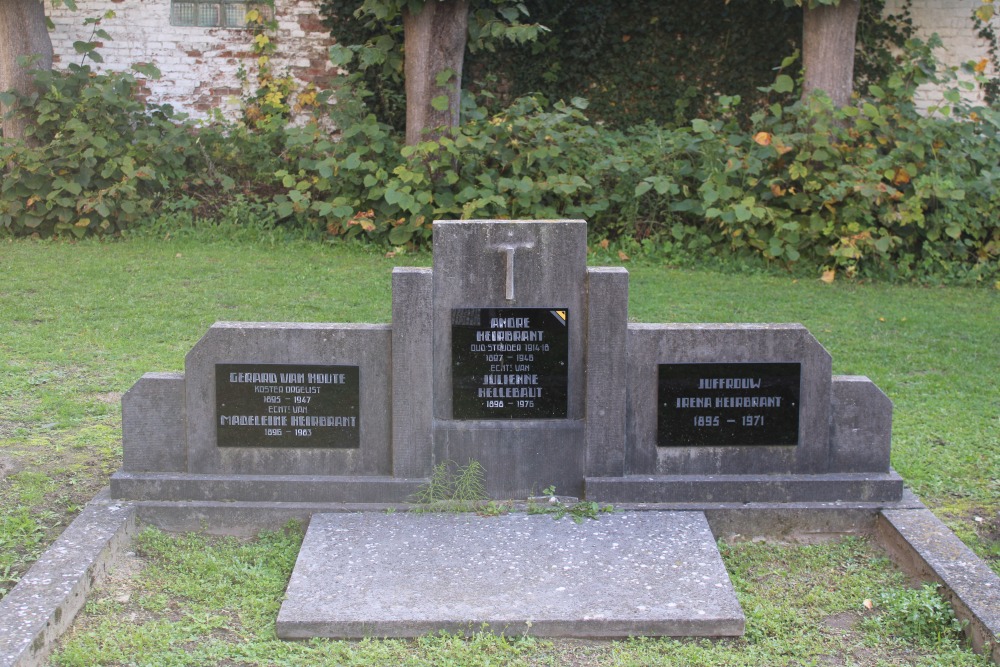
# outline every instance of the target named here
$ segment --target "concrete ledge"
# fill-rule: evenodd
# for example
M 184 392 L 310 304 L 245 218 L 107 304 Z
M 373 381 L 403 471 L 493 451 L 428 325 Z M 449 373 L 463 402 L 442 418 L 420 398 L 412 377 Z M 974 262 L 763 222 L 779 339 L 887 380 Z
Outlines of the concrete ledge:
M 887 473 L 787 474 L 733 475 L 637 475 L 622 477 L 590 477 L 585 480 L 586 496 L 588 500 L 617 503 L 741 503 L 848 502 L 897 502 L 903 497 L 903 479 L 893 471 Z
M 289 475 L 237 475 L 215 474 L 136 473 L 118 471 L 111 476 L 111 496 L 118 499 L 135 500 L 212 501 L 238 501 L 280 503 L 296 502 L 333 503 L 394 503 L 405 502 L 428 480 L 424 479 L 400 479 L 382 476 L 358 476 L 348 477 Z
M 276 623 L 277 636 L 285 639 L 391 637 L 415 637 L 444 630 L 468 635 L 485 630 L 496 634 L 560 637 L 695 636 L 705 637 L 738 636 L 744 632 L 744 616 L 704 515 L 697 512 L 615 513 L 579 524 L 542 515 L 513 514 L 486 518 L 471 514 L 383 514 L 369 513 L 315 515 L 306 535 Z
M 260 531 L 281 529 L 290 521 L 298 521 L 307 527 L 313 515 L 323 513 L 374 512 L 388 512 L 405 511 L 411 506 L 404 503 L 385 503 L 381 504 L 288 502 L 282 503 L 253 502 L 185 501 L 135 501 L 137 521 L 168 532 L 204 532 L 210 534 L 255 537 Z
M 110 499 L 107 490 L 101 492 L 0 603 L 0 667 L 23 667 L 43 664 L 57 639 L 67 629 L 85 601 L 86 596 L 111 565 L 113 558 L 129 544 L 138 521 L 169 531 L 195 530 L 250 535 L 266 528 L 278 528 L 292 518 L 307 521 L 315 513 L 354 512 L 363 509 L 385 517 L 384 509 L 407 510 L 405 502 L 384 504 L 163 501 L 121 502 Z M 1000 581 L 988 566 L 972 552 L 907 490 L 898 502 L 698 503 L 651 503 L 617 504 L 616 509 L 635 512 L 703 511 L 716 538 L 764 537 L 808 541 L 846 533 L 877 533 L 889 555 L 917 577 L 941 582 L 959 617 L 969 621 L 969 633 L 976 650 L 990 650 L 993 661 L 1000 663 L 997 635 L 1000 628 Z
M 102 493 L 95 498 L 30 569 L 10 593 L 0 601 L 0 667 L 32 667 L 45 664 L 54 642 L 68 629 L 76 615 L 84 605 L 88 594 L 107 572 L 110 563 L 121 548 L 130 541 L 135 529 L 135 509 L 131 503 L 112 503 Z
M 873 534 L 877 517 L 883 509 L 923 509 L 924 505 L 909 490 L 904 490 L 903 499 L 895 503 L 873 502 L 726 503 L 621 503 L 613 505 L 617 512 L 703 512 L 716 539 L 777 539 L 798 542 L 810 542 L 847 534 Z M 415 506 L 409 503 L 347 503 L 212 501 L 166 501 L 134 501 L 137 521 L 171 532 L 194 531 L 251 537 L 263 530 L 280 528 L 293 519 L 308 525 L 312 515 L 350 512 L 401 513 L 411 511 Z M 511 504 L 514 512 L 527 512 L 527 503 L 518 502 Z M 567 498 L 564 502 L 570 504 L 576 500 Z
M 988 652 L 995 663 L 1000 663 L 1000 577 L 935 516 L 928 509 L 918 510 L 887 510 L 882 512 L 877 525 L 878 534 L 891 557 L 907 572 L 923 580 L 937 581 L 943 588 L 945 596 L 951 601 L 957 618 L 968 622 L 966 632 L 976 652 Z

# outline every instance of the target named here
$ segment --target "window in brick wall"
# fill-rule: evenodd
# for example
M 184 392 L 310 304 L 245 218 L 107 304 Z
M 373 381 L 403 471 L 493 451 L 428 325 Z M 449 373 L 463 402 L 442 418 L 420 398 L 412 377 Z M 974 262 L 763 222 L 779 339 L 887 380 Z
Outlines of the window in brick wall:
M 246 26 L 246 15 L 249 10 L 256 8 L 268 19 L 271 15 L 271 8 L 242 0 L 171 0 L 170 24 L 176 26 L 220 27 L 233 28 L 242 28 Z

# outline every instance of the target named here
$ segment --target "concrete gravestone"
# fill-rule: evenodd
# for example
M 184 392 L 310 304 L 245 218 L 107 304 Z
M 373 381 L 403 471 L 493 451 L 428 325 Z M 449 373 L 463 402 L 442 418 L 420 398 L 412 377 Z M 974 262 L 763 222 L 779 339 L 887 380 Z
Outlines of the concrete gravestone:
M 553 484 L 562 494 L 614 502 L 720 502 L 895 501 L 902 493 L 902 481 L 889 467 L 891 403 L 866 377 L 831 377 L 831 357 L 801 325 L 745 324 L 628 324 L 628 273 L 623 269 L 586 267 L 586 224 L 582 221 L 443 221 L 435 223 L 434 269 L 396 269 L 393 275 L 393 325 L 256 323 L 216 323 L 187 356 L 185 374 L 148 374 L 123 398 L 124 466 L 111 480 L 115 497 L 144 500 L 404 503 L 441 461 L 478 462 L 487 470 L 487 491 L 493 498 L 525 498 Z
M 698 509 L 730 503 L 894 503 L 902 496 L 902 480 L 889 467 L 891 403 L 866 377 L 832 377 L 830 356 L 803 326 L 764 324 L 629 324 L 627 272 L 622 268 L 587 268 L 585 221 L 441 221 L 434 224 L 434 269 L 402 268 L 393 272 L 392 326 L 348 324 L 216 323 L 186 357 L 184 374 L 147 374 L 123 398 L 124 467 L 112 477 L 112 496 L 144 502 L 267 503 L 350 510 L 408 501 L 441 462 L 482 465 L 491 498 L 526 498 L 554 485 L 559 493 L 601 502 L 654 504 L 661 509 Z M 664 511 L 642 515 L 628 512 L 582 526 L 538 516 L 428 518 L 363 514 L 314 514 L 277 623 L 280 636 L 408 636 L 438 629 L 476 632 L 482 623 L 499 632 L 587 636 L 740 634 L 744 622 L 703 513 Z

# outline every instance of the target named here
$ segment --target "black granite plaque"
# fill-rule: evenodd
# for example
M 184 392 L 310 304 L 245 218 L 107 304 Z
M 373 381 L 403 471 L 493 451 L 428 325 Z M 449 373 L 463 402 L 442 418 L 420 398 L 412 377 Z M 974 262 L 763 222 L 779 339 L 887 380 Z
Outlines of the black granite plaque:
M 663 447 L 700 446 L 785 445 L 798 445 L 801 364 L 797 363 L 682 363 L 659 365 L 658 426 L 658 445 Z
M 252 364 L 216 364 L 216 401 L 217 443 L 219 447 L 320 448 L 358 448 L 360 444 L 359 391 L 359 366 Z
M 568 391 L 568 310 L 537 308 L 452 309 L 452 346 L 453 418 L 462 420 L 483 419 L 525 419 L 566 418 Z

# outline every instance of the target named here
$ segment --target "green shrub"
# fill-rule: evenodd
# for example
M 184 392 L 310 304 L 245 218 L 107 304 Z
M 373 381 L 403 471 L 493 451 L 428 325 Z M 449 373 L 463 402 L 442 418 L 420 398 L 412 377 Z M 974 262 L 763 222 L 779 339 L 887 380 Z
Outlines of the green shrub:
M 375 242 L 397 244 L 429 241 L 433 219 L 593 217 L 608 204 L 595 199 L 587 175 L 591 168 L 591 151 L 598 146 L 598 134 L 581 113 L 582 100 L 575 106 L 558 103 L 549 111 L 535 98 L 523 98 L 499 115 L 473 118 L 456 133 L 411 147 L 402 147 L 398 136 L 370 115 L 355 122 L 339 125 L 346 128 L 336 142 L 308 130 L 290 133 L 289 155 L 294 159 L 292 168 L 277 173 L 288 190 L 276 198 L 280 215 L 304 218 L 336 235 L 361 236 Z
M 582 218 L 589 221 L 591 237 L 616 241 L 666 258 L 715 256 L 856 275 L 879 275 L 903 279 L 983 281 L 998 276 L 1000 198 L 994 185 L 1000 178 L 1000 115 L 991 110 L 963 107 L 957 89 L 947 92 L 948 104 L 926 117 L 917 112 L 912 93 L 935 69 L 929 45 L 912 42 L 910 58 L 881 86 L 872 84 L 857 104 L 836 111 L 823 95 L 783 104 L 778 102 L 750 114 L 751 130 L 740 123 L 740 98 L 721 96 L 711 120 L 697 119 L 678 129 L 647 124 L 617 131 L 589 122 L 583 100 L 551 105 L 538 96 L 522 98 L 499 114 L 472 107 L 460 129 L 434 141 L 402 148 L 398 135 L 359 105 L 342 108 L 336 124 L 346 129 L 336 142 L 312 129 L 289 131 L 286 152 L 291 165 L 277 174 L 286 190 L 275 198 L 279 215 L 339 235 L 395 245 L 427 243 L 434 219 L 515 218 Z M 796 84 L 783 73 L 765 92 L 786 100 Z
M 945 93 L 948 105 L 921 116 L 912 102 L 916 86 L 931 79 L 936 65 L 927 44 L 911 43 L 913 57 L 882 86 L 871 85 L 858 103 L 836 111 L 822 94 L 787 106 L 774 105 L 753 115 L 754 129 L 749 133 L 727 119 L 726 99 L 715 121 L 694 120 L 691 129 L 697 156 L 689 186 L 698 192 L 692 201 L 672 202 L 670 206 L 704 216 L 709 236 L 721 232 L 725 240 L 712 250 L 755 255 L 785 264 L 798 262 L 861 274 L 869 273 L 907 278 L 933 276 L 979 280 L 997 275 L 997 259 L 1000 254 L 999 201 L 994 184 L 1000 176 L 997 149 L 1000 115 L 987 108 L 972 109 L 962 105 L 958 89 Z M 782 92 L 793 84 L 783 75 L 773 87 Z
M 137 99 L 138 83 L 130 73 L 94 73 L 89 66 L 71 64 L 67 71 L 40 71 L 35 74 L 39 94 L 17 98 L 18 113 L 30 113 L 37 119 L 25 142 L 0 142 L 0 163 L 6 168 L 0 192 L 0 228 L 14 234 L 65 235 L 112 234 L 150 212 L 154 195 L 165 190 L 189 173 L 200 156 L 190 127 L 182 124 L 169 106 L 147 105 Z
M 285 127 L 278 123 L 263 129 L 219 120 L 195 121 L 167 106 L 144 102 L 138 81 L 131 73 L 94 73 L 89 66 L 72 64 L 64 71 L 38 71 L 35 75 L 39 93 L 28 96 L 4 95 L 15 102 L 15 113 L 27 113 L 36 119 L 24 141 L 0 141 L 0 164 L 5 172 L 0 190 L 0 234 L 54 236 L 116 235 L 141 221 L 158 218 L 161 207 L 186 198 L 197 201 L 195 217 L 211 217 L 240 202 L 257 201 L 269 204 L 274 189 L 280 186 L 273 175 L 283 163 L 281 153 L 285 145 Z

